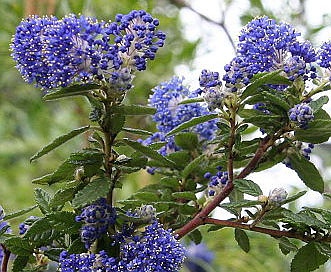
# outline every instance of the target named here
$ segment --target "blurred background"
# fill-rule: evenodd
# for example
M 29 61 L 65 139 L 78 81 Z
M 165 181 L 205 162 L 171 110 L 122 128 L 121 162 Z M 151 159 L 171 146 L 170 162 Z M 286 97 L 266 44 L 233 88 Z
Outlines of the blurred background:
M 145 9 L 160 20 L 160 29 L 167 34 L 166 46 L 159 51 L 155 61 L 149 63 L 147 71 L 137 75 L 134 82 L 135 88 L 128 93 L 127 102 L 145 104 L 152 88 L 161 82 L 170 79 L 173 75 L 184 76 L 193 89 L 198 86 L 198 77 L 201 70 L 205 68 L 223 73 L 223 67 L 235 54 L 234 45 L 241 27 L 256 16 L 265 15 L 293 24 L 308 39 L 318 46 L 324 41 L 331 39 L 331 6 L 328 1 L 292 0 L 267 1 L 259 0 L 206 0 L 202 1 L 162 0 L 118 0 L 0 0 L 0 191 L 0 203 L 8 213 L 33 204 L 33 185 L 30 180 L 51 172 L 72 152 L 81 149 L 86 143 L 86 139 L 82 137 L 71 141 L 40 160 L 31 164 L 28 159 L 43 146 L 56 137 L 89 122 L 87 102 L 81 99 L 55 101 L 46 103 L 42 101 L 40 91 L 25 83 L 21 78 L 10 55 L 9 44 L 17 26 L 23 18 L 31 14 L 45 15 L 52 14 L 60 18 L 69 13 L 83 14 L 105 20 L 113 19 L 116 13 L 127 13 L 133 9 Z M 247 233 L 251 239 L 251 252 L 245 253 L 236 244 L 232 229 L 224 229 L 205 235 L 203 241 L 206 247 L 197 251 L 192 249 L 192 258 L 203 263 L 203 267 L 188 265 L 183 271 L 209 272 L 248 271 L 260 272 L 265 271 L 278 272 L 289 271 L 289 256 L 283 256 L 273 238 L 251 233 Z M 327 182 L 327 191 L 330 187 L 331 173 L 331 151 L 330 144 L 326 143 L 314 149 L 313 158 Z M 282 166 L 271 170 L 276 176 L 277 185 L 273 179 L 273 188 L 283 184 L 291 194 L 301 189 L 295 173 Z M 125 177 L 124 189 L 119 198 L 126 198 L 134 191 L 158 177 L 141 172 Z M 148 117 L 140 117 L 129 121 L 128 126 L 139 128 L 154 128 Z M 316 195 L 311 195 L 309 203 L 301 203 L 302 206 L 313 205 L 331 207 L 330 201 L 326 203 Z M 197 252 L 207 252 L 208 248 L 211 252 L 207 257 L 199 259 Z M 14 232 L 18 231 L 19 219 L 10 223 Z M 331 271 L 331 266 L 327 264 L 317 271 Z M 282 175 L 277 175 L 280 171 L 291 171 Z M 256 179 L 264 179 L 257 175 Z

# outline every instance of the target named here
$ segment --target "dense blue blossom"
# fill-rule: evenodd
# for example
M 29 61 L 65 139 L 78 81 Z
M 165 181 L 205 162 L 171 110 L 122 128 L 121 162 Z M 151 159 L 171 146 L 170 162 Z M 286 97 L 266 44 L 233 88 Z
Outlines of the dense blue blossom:
M 324 43 L 323 43 L 318 52 L 318 63 L 321 67 L 326 68 L 330 71 L 331 67 L 331 41 L 329 41 Z M 331 81 L 331 76 L 329 72 L 329 78 Z
M 18 27 L 12 41 L 11 48 L 13 52 L 12 56 L 16 62 L 19 71 L 25 80 L 47 90 L 52 88 L 65 87 L 76 81 L 85 82 L 108 83 L 112 90 L 124 91 L 130 89 L 134 71 L 146 70 L 146 61 L 154 59 L 159 47 L 163 46 L 165 38 L 165 33 L 155 30 L 160 22 L 145 11 L 132 11 L 126 15 L 117 15 L 115 23 L 108 23 L 89 17 L 83 16 L 69 15 L 60 20 L 55 17 L 42 17 L 32 16 L 22 21 Z
M 76 216 L 76 222 L 83 222 L 83 225 L 81 229 L 81 238 L 84 243 L 86 248 L 88 249 L 94 241 L 100 237 L 107 232 L 109 226 L 114 225 L 116 217 L 116 212 L 114 208 L 108 205 L 105 198 L 102 198 L 97 201 L 91 205 L 85 207 L 82 211 L 81 215 Z
M 227 86 L 235 91 L 238 87 L 241 88 L 249 83 L 252 76 L 260 72 L 268 72 L 279 69 L 283 70 L 286 76 L 291 80 L 301 77 L 306 80 L 309 75 L 312 79 L 316 77 L 315 70 L 311 65 L 316 59 L 316 53 L 309 41 L 301 42 L 296 38 L 301 35 L 290 25 L 285 23 L 276 23 L 276 21 L 265 16 L 253 20 L 244 27 L 239 37 L 239 42 L 237 48 L 237 55 L 230 63 L 225 66 L 226 73 L 223 78 L 227 83 Z
M 308 122 L 314 119 L 313 111 L 311 107 L 306 103 L 302 103 L 295 105 L 295 107 L 290 109 L 289 112 L 289 116 L 290 120 L 298 124 L 301 128 L 306 129 L 308 126 Z
M 151 225 L 147 226 L 143 232 L 139 235 L 132 237 L 132 241 L 130 241 L 121 245 L 121 260 L 119 264 L 119 271 L 123 267 L 123 271 L 138 272 L 146 271 L 155 272 L 175 272 L 179 271 L 185 258 L 185 249 L 175 238 L 171 231 L 172 230 L 165 230 L 162 225 L 155 220 Z
M 153 92 L 149 99 L 149 105 L 156 108 L 156 112 L 152 117 L 156 124 L 158 130 L 155 134 L 141 142 L 145 145 L 148 145 L 156 141 L 161 141 L 166 142 L 165 146 L 161 148 L 160 152 L 163 156 L 180 149 L 175 144 L 173 136 L 166 136 L 166 134 L 179 125 L 196 117 L 210 114 L 210 111 L 203 105 L 199 103 L 181 104 L 179 103 L 182 101 L 189 98 L 194 98 L 198 97 L 198 92 L 191 92 L 183 83 L 183 79 L 174 76 L 170 81 L 164 82 L 160 84 L 152 90 Z M 192 128 L 192 131 L 197 133 L 200 140 L 209 140 L 213 138 L 217 129 L 216 120 L 212 120 L 198 125 Z
M 180 269 L 185 258 L 185 249 L 175 238 L 171 230 L 166 230 L 155 219 L 152 224 L 148 225 L 145 230 L 135 236 L 129 235 L 120 244 L 120 257 L 109 257 L 103 250 L 97 254 L 90 253 L 70 254 L 64 250 L 60 255 L 60 271 L 64 272 L 85 271 L 133 272 L 178 272 Z
M 201 262 L 209 264 L 214 260 L 215 254 L 207 248 L 207 246 L 203 243 L 201 243 L 197 245 L 193 243 L 191 243 L 187 248 L 187 258 L 184 264 L 188 268 L 190 272 L 206 272 L 206 270 L 199 264 L 203 263 Z

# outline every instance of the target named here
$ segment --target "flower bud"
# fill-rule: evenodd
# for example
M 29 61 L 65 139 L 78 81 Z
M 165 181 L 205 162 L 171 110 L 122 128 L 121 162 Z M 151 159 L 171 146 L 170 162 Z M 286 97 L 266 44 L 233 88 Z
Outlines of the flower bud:
M 288 194 L 285 190 L 284 188 L 274 188 L 269 194 L 268 201 L 270 205 L 279 206 L 281 202 L 285 200 L 286 199 Z

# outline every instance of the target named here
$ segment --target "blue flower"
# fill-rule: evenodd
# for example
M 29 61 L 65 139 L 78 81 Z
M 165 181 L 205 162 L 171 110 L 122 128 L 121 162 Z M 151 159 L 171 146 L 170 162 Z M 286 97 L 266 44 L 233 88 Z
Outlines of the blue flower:
M 155 220 L 151 225 L 147 226 L 143 232 L 139 235 L 132 237 L 132 241 L 127 242 L 122 244 L 120 249 L 121 255 L 121 259 L 119 263 L 119 267 L 125 267 L 123 271 L 138 272 L 146 271 L 157 272 L 175 272 L 179 271 L 184 261 L 186 252 L 183 246 L 175 238 L 171 231 L 172 230 L 166 230 Z
M 163 46 L 166 35 L 156 29 L 160 22 L 145 11 L 133 11 L 126 15 L 117 15 L 115 23 L 108 23 L 89 17 L 71 14 L 59 20 L 55 17 L 42 17 L 32 16 L 25 20 L 18 26 L 11 45 L 13 59 L 17 62 L 16 67 L 28 83 L 33 83 L 45 90 L 61 87 L 65 87 L 77 81 L 84 82 L 107 83 L 112 91 L 126 91 L 132 87 L 133 72 L 145 70 L 147 60 L 153 60 L 159 47 Z
M 296 105 L 292 108 L 289 111 L 289 119 L 299 125 L 299 127 L 304 129 L 308 128 L 308 122 L 314 119 L 314 116 L 312 108 L 306 103 L 301 103 Z
M 331 66 L 331 41 L 329 41 L 324 43 L 323 43 L 319 50 L 318 51 L 318 63 L 321 67 L 326 68 L 329 70 L 330 70 Z M 329 78 L 331 81 L 331 77 L 329 74 Z
M 223 78 L 227 83 L 227 87 L 237 90 L 237 88 L 241 88 L 249 83 L 252 76 L 260 72 L 269 72 L 275 70 L 281 69 L 290 80 L 294 80 L 301 76 L 304 80 L 316 77 L 315 68 L 310 65 L 316 60 L 316 53 L 312 46 L 309 42 L 299 42 L 297 38 L 300 34 L 291 25 L 284 23 L 276 23 L 276 21 L 265 16 L 253 20 L 246 25 L 241 32 L 237 49 L 237 55 L 225 68 L 226 73 Z
M 205 244 L 201 243 L 197 245 L 193 243 L 191 243 L 187 248 L 187 258 L 184 264 L 188 268 L 190 272 L 206 272 L 206 270 L 202 267 L 199 264 L 203 262 L 204 263 L 210 264 L 213 260 L 215 256 L 213 252 L 209 250 Z
M 210 172 L 206 172 L 203 177 L 210 180 L 208 186 L 208 196 L 212 197 L 221 191 L 223 187 L 227 184 L 228 180 L 228 172 L 226 171 L 221 171 L 221 167 L 218 168 L 219 171 L 214 175 L 213 176 Z
M 114 208 L 108 205 L 105 198 L 101 198 L 91 205 L 88 206 L 83 209 L 81 214 L 74 219 L 78 222 L 83 222 L 83 225 L 81 229 L 81 240 L 85 243 L 85 247 L 88 249 L 94 241 L 101 237 L 101 236 L 107 232 L 109 226 L 114 225 L 116 218 L 116 212 Z

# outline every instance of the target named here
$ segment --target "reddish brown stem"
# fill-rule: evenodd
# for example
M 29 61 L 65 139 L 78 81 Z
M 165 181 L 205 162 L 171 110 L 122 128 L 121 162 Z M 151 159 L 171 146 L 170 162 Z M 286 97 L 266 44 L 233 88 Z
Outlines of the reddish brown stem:
M 186 224 L 180 229 L 176 231 L 178 239 L 182 237 L 204 223 L 205 218 L 231 193 L 234 187 L 232 180 L 230 180 L 220 193 L 214 196 L 213 200 L 206 205 L 193 219 Z M 254 170 L 265 153 L 268 148 L 274 144 L 276 137 L 272 137 L 266 136 L 261 142 L 259 147 L 256 152 L 254 156 L 244 169 L 242 170 L 236 178 L 244 178 Z
M 251 231 L 267 234 L 273 237 L 279 238 L 282 237 L 293 238 L 301 240 L 307 242 L 312 241 L 316 241 L 316 237 L 313 237 L 307 236 L 301 233 L 277 230 L 253 226 L 239 222 L 209 218 L 204 218 L 202 220 L 204 224 L 210 224 L 222 226 L 229 227 L 237 228 L 246 230 Z M 330 236 L 326 236 L 317 241 L 319 241 L 331 243 L 331 238 Z
M 10 256 L 11 252 L 3 245 L 1 243 L 0 247 L 1 245 L 3 252 L 3 256 L 1 268 L 1 272 L 7 272 L 7 269 Z

